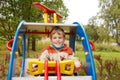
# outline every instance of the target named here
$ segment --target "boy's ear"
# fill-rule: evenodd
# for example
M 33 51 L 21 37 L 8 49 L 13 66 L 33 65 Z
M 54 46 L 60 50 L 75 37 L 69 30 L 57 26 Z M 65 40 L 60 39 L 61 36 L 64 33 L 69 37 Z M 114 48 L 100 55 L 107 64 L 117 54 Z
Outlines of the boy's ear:
M 66 37 L 64 37 L 64 42 L 66 39 Z
M 52 42 L 52 39 L 50 37 L 50 42 Z

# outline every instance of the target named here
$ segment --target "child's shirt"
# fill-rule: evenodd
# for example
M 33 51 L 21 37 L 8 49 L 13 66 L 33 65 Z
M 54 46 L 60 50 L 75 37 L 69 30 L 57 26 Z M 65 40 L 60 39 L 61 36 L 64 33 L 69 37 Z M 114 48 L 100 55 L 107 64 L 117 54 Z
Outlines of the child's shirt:
M 73 48 L 68 47 L 65 43 L 64 46 L 64 47 L 59 50 L 57 50 L 53 47 L 52 46 L 52 45 L 49 46 L 43 49 L 41 55 L 39 59 L 43 61 L 47 60 L 52 61 L 57 60 L 62 61 L 63 60 L 67 60 L 71 59 L 74 60 L 75 64 L 74 62 L 75 66 L 75 72 L 79 70 L 80 68 L 81 70 L 81 64 L 80 60 L 76 57 L 75 58 L 74 53 L 72 49 Z
M 42 52 L 46 51 L 47 50 L 49 54 L 56 54 L 58 52 L 64 52 L 68 54 L 68 55 L 72 55 L 73 53 L 73 52 L 72 48 L 68 47 L 65 43 L 64 46 L 64 47 L 59 50 L 57 50 L 53 47 L 52 46 L 52 45 L 49 46 L 43 49 Z

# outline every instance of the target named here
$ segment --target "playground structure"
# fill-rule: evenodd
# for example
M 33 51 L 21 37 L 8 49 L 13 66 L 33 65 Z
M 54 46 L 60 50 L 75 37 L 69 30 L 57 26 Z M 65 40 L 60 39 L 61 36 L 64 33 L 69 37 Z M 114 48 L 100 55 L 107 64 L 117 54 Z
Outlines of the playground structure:
M 11 56 L 9 66 L 8 75 L 7 80 L 43 80 L 66 80 L 64 79 L 73 80 L 96 80 L 96 74 L 94 62 L 92 52 L 93 49 L 94 51 L 94 46 L 92 42 L 90 42 L 84 29 L 82 25 L 81 25 L 77 22 L 72 23 L 74 24 L 65 24 L 57 23 L 57 19 L 60 18 L 62 18 L 63 17 L 54 10 L 47 7 L 43 5 L 38 2 L 34 2 L 33 5 L 44 12 L 44 23 L 39 23 L 25 22 L 24 20 L 20 22 L 17 29 L 15 34 L 14 39 L 10 40 L 7 45 L 8 50 L 11 50 Z M 61 61 L 44 61 L 46 62 L 35 60 L 37 59 L 26 59 L 26 39 L 27 34 L 45 34 L 49 35 L 50 34 L 49 30 L 56 26 L 58 26 L 64 29 L 65 30 L 65 34 L 70 36 L 69 39 L 69 45 L 73 50 L 75 53 L 75 45 L 76 35 L 78 35 L 80 37 L 84 50 L 86 57 L 87 72 L 87 76 L 81 76 L 79 75 L 73 76 L 74 65 L 74 61 L 73 60 Z M 23 37 L 22 38 L 22 65 L 20 75 L 19 77 L 15 77 L 14 74 L 15 64 L 15 55 L 17 51 L 17 49 L 16 49 L 18 45 L 19 40 L 19 36 Z M 32 67 L 35 64 L 39 65 L 38 66 L 38 70 L 34 72 L 31 71 Z M 29 75 L 26 73 L 26 69 L 27 67 L 31 70 L 30 75 Z M 70 64 L 70 70 L 65 70 L 65 66 L 68 64 Z M 44 74 L 44 76 L 37 76 L 39 77 L 34 76 L 30 76 L 31 75 L 35 75 L 38 74 Z M 48 76 L 48 74 L 56 74 L 56 76 Z M 61 74 L 70 75 L 68 76 L 61 76 Z M 12 48 L 8 47 L 12 44 L 10 43 L 13 43 Z M 91 47 L 92 45 L 92 49 Z

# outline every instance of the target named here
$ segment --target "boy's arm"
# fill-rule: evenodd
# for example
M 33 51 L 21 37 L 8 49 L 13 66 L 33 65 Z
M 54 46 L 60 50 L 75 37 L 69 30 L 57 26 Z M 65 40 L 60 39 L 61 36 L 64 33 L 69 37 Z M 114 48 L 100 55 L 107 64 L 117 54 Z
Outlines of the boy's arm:
M 74 72 L 76 72 L 80 70 L 81 70 L 82 66 L 80 59 L 73 54 L 71 56 L 70 54 L 68 58 L 74 60 L 74 65 L 75 67 Z

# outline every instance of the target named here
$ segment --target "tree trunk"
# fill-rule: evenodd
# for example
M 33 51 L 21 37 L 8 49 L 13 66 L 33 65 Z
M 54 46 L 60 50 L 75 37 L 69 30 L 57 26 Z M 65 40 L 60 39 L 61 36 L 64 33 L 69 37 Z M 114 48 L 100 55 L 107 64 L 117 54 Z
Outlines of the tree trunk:
M 116 30 L 116 42 L 119 46 L 120 44 L 120 30 L 119 25 L 120 24 L 116 23 L 116 27 L 117 25 Z
M 32 37 L 32 50 L 35 51 L 36 51 L 36 46 L 35 48 L 36 44 L 35 46 L 36 41 L 35 37 Z
M 27 48 L 28 56 L 29 58 L 29 54 L 30 44 L 30 38 L 28 36 L 27 41 Z

